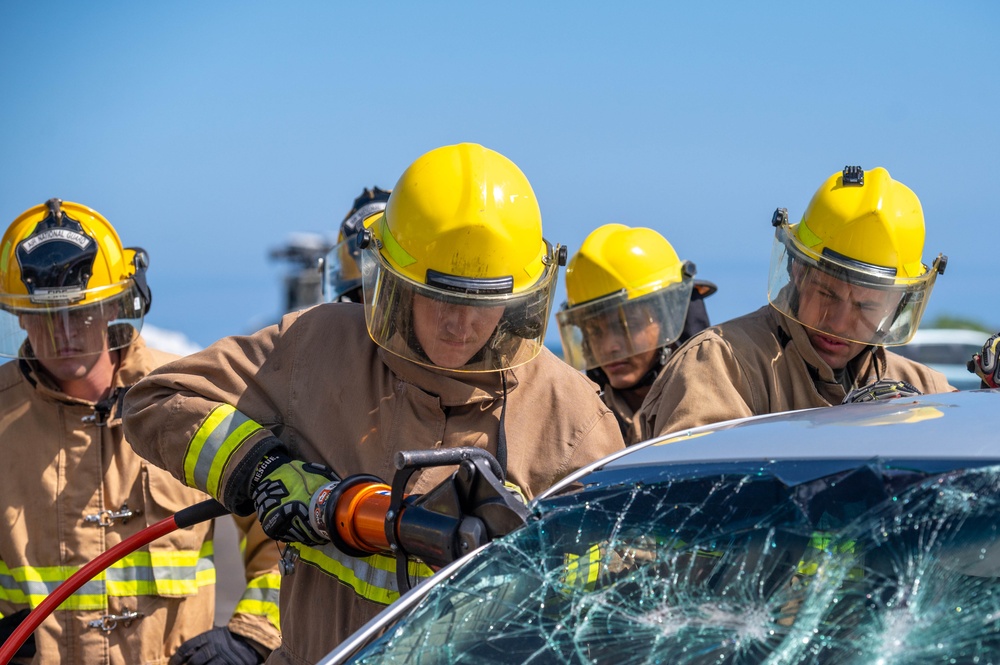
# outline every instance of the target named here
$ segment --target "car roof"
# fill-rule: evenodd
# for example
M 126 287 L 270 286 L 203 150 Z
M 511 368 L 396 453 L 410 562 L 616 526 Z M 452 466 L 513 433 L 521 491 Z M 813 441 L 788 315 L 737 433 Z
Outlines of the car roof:
M 962 329 L 928 328 L 926 329 L 918 329 L 907 345 L 934 344 L 965 344 L 982 346 L 991 334 L 976 330 Z
M 728 463 L 752 461 L 796 461 L 843 460 L 854 463 L 875 458 L 898 460 L 968 460 L 975 466 L 1000 462 L 1000 448 L 996 440 L 997 417 L 1000 407 L 1000 390 L 975 390 L 812 409 L 745 418 L 686 430 L 647 441 L 578 471 L 543 493 L 542 497 L 550 496 L 579 481 L 586 485 L 618 481 L 624 477 L 641 478 L 662 468 L 683 464 Z

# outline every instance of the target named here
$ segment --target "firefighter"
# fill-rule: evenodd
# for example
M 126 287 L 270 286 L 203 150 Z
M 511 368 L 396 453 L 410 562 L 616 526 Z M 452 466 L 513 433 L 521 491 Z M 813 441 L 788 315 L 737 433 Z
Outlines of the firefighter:
M 529 499 L 571 471 L 625 447 L 614 416 L 600 400 L 596 385 L 545 349 L 542 344 L 563 251 L 543 238 L 539 207 L 527 178 L 508 158 L 474 143 L 432 149 L 407 168 L 395 185 L 384 212 L 368 224 L 361 255 L 364 304 L 330 303 L 283 317 L 281 323 L 248 337 L 223 339 L 203 351 L 170 364 L 134 387 L 125 402 L 125 428 L 138 452 L 243 515 L 256 510 L 268 535 L 288 542 L 281 588 L 282 645 L 268 662 L 287 663 L 314 662 L 399 596 L 394 557 L 379 555 L 357 557 L 333 544 L 310 517 L 309 503 L 330 480 L 364 472 L 390 481 L 396 451 L 477 446 L 497 457 L 509 488 Z M 420 471 L 406 491 L 420 495 L 441 482 L 454 468 Z M 432 574 L 424 564 L 412 560 L 408 573 L 418 579 Z
M 16 359 L 0 366 L 0 441 L 9 468 L 0 487 L 0 504 L 4 505 L 0 538 L 0 630 L 5 636 L 58 585 L 102 552 L 183 508 L 208 498 L 138 457 L 122 436 L 121 403 L 126 390 L 158 365 L 175 357 L 148 348 L 139 333 L 151 299 L 145 276 L 147 256 L 140 248 L 123 248 L 115 229 L 98 212 L 77 203 L 52 199 L 21 214 L 7 230 L 0 245 L 0 355 Z M 25 657 L 34 649 L 38 663 L 161 663 L 181 649 L 171 663 L 187 662 L 185 655 L 201 652 L 199 663 L 259 663 L 280 642 L 277 611 L 277 548 L 253 522 L 244 519 L 247 590 L 226 627 L 213 628 L 215 607 L 212 526 L 204 523 L 157 540 L 112 566 L 101 578 L 90 581 L 42 623 L 19 653 Z M 227 661 L 203 658 L 213 651 L 232 654 Z
M 359 233 L 365 226 L 365 220 L 370 221 L 385 209 L 391 190 L 383 190 L 374 185 L 371 189 L 365 188 L 360 196 L 355 199 L 352 207 L 342 221 L 340 226 L 337 245 L 328 253 L 326 261 L 326 277 L 324 287 L 327 301 L 362 303 L 362 291 L 360 265 L 361 250 L 358 246 Z
M 692 279 L 696 269 L 692 263 L 680 260 L 672 245 L 660 233 L 648 228 L 631 228 L 621 224 L 607 224 L 593 231 L 569 262 L 566 273 L 567 301 L 557 316 L 566 361 L 586 374 L 603 388 L 602 398 L 615 414 L 626 442 L 631 445 L 640 439 L 635 415 L 672 351 L 695 333 L 710 325 L 703 299 L 717 290 L 711 282 Z
M 881 380 L 905 382 L 924 394 L 954 390 L 941 373 L 888 351 L 884 347 L 905 344 L 916 331 L 937 275 L 944 270 L 947 258 L 939 255 L 929 268 L 922 260 L 925 230 L 922 208 L 916 195 L 881 167 L 866 172 L 854 165 L 830 176 L 814 195 L 800 222 L 790 226 L 786 209 L 777 209 L 772 220 L 775 230 L 768 292 L 769 306 L 701 332 L 671 358 L 640 409 L 640 423 L 645 438 L 739 417 L 839 404 L 858 389 Z

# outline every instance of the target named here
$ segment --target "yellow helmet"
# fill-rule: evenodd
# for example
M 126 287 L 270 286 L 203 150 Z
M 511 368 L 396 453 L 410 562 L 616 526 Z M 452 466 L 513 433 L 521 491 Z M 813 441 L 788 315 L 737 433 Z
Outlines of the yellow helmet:
M 360 196 L 355 199 L 351 209 L 341 222 L 337 245 L 327 254 L 324 264 L 324 293 L 328 301 L 342 301 L 361 302 L 361 293 L 360 250 L 357 243 L 359 232 L 370 225 L 379 214 L 384 211 L 391 191 L 375 186 L 371 189 L 365 188 Z
M 854 165 L 830 176 L 813 196 L 800 223 L 789 226 L 787 211 L 778 208 L 771 222 L 776 228 L 768 296 L 772 305 L 788 316 L 824 334 L 862 344 L 892 345 L 905 344 L 917 329 L 937 275 L 943 273 L 948 259 L 940 254 L 929 269 L 922 261 L 925 230 L 921 205 L 915 193 L 880 167 L 867 172 Z M 799 310 L 818 284 L 826 293 L 827 302 L 817 305 L 817 299 L 809 298 L 809 315 Z M 843 307 L 850 307 L 852 313 L 845 317 Z
M 566 362 L 581 370 L 592 369 L 657 348 L 662 348 L 677 340 L 682 333 L 694 283 L 695 267 L 689 262 L 680 260 L 672 245 L 660 234 L 652 229 L 608 223 L 592 232 L 569 262 L 566 274 L 567 302 L 557 316 Z
M 0 355 L 11 357 L 45 357 L 45 351 L 37 339 L 26 346 L 22 316 L 46 318 L 50 324 L 86 312 L 89 322 L 102 313 L 120 325 L 107 336 L 111 349 L 127 345 L 138 331 L 151 300 L 144 274 L 149 259 L 143 249 L 123 247 L 116 231 L 102 215 L 81 204 L 51 198 L 47 203 L 27 209 L 9 226 L 0 244 Z
M 391 192 L 384 212 L 365 224 L 362 268 L 369 333 L 377 343 L 397 355 L 430 366 L 467 371 L 497 371 L 525 363 L 541 350 L 558 268 L 566 255 L 559 247 L 553 248 L 543 239 L 540 210 L 529 182 L 517 166 L 501 154 L 475 144 L 458 144 L 435 149 L 418 158 L 402 175 Z M 490 337 L 477 352 L 460 364 L 462 352 L 442 361 L 428 344 L 426 331 L 416 330 L 410 302 L 422 298 L 453 306 L 502 312 Z

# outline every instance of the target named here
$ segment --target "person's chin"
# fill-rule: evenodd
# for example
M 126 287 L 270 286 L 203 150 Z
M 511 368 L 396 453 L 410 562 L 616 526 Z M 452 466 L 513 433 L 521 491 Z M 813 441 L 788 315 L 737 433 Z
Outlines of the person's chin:
M 50 359 L 42 365 L 55 377 L 60 380 L 77 380 L 86 377 L 90 367 L 78 357 L 74 358 Z
M 427 355 L 435 365 L 447 369 L 458 369 L 466 365 L 473 354 L 470 354 L 464 346 L 453 348 L 453 345 L 442 345 L 437 348 L 434 353 Z
M 614 363 L 602 367 L 612 387 L 616 389 L 622 389 L 633 385 L 637 379 L 634 377 L 635 371 L 631 364 L 626 362 Z

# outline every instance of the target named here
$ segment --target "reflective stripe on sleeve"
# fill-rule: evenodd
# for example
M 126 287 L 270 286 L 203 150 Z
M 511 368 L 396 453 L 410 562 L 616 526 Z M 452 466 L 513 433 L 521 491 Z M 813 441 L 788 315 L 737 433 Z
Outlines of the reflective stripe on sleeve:
M 269 573 L 256 577 L 250 581 L 240 600 L 235 607 L 234 614 L 245 614 L 265 617 L 276 629 L 280 629 L 279 608 L 280 575 L 276 573 Z
M 198 429 L 188 447 L 184 462 L 185 483 L 202 490 L 217 499 L 221 498 L 220 485 L 223 473 L 229 460 L 245 439 L 264 428 L 228 404 L 221 404 L 213 410 Z
M 320 549 L 297 544 L 292 546 L 298 550 L 300 559 L 334 577 L 353 589 L 361 597 L 379 604 L 388 605 L 398 599 L 400 595 L 396 577 L 396 561 L 394 557 L 382 555 L 374 555 L 362 558 L 350 557 L 329 544 Z M 414 585 L 420 581 L 433 575 L 434 571 L 420 561 L 408 560 L 408 573 Z

